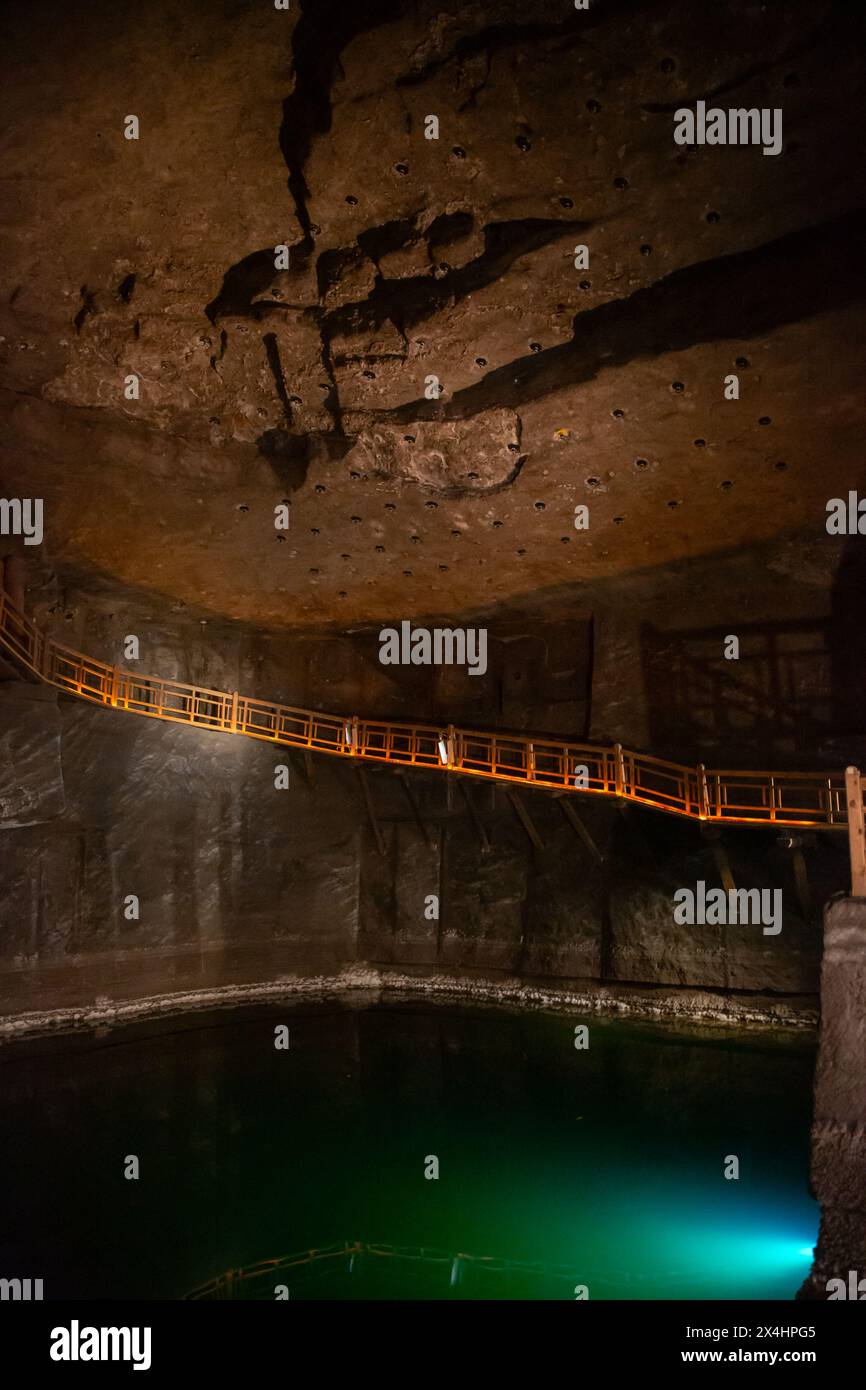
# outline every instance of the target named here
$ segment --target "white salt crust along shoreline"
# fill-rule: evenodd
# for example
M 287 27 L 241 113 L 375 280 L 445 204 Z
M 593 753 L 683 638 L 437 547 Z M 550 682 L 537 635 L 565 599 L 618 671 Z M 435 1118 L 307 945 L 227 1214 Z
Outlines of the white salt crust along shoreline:
M 653 992 L 603 986 L 587 990 L 558 989 L 519 981 L 455 978 L 443 975 L 420 977 L 359 967 L 329 976 L 287 977 L 261 983 L 239 984 L 113 1001 L 101 998 L 92 1005 L 0 1016 L 0 1042 L 93 1029 L 212 1010 L 283 1001 L 336 999 L 370 1005 L 380 999 L 411 1002 L 426 999 L 498 1006 L 519 1010 L 574 1013 L 697 1024 L 713 1024 L 805 1030 L 817 1029 L 818 1010 L 777 999 L 748 996 L 744 998 L 688 989 Z

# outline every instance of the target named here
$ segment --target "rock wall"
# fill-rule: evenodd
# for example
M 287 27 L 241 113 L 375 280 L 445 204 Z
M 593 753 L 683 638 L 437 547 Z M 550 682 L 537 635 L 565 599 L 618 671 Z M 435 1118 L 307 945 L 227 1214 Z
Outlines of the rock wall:
M 813 1268 L 800 1293 L 808 1299 L 866 1300 L 866 1072 L 862 1061 L 866 1050 L 866 898 L 844 898 L 830 904 L 824 917 L 825 948 L 821 976 L 821 1031 L 815 1082 L 815 1106 L 812 1133 L 811 1179 L 813 1192 L 821 1204 L 821 1223 Z
M 719 886 L 718 843 L 703 838 L 694 824 L 589 799 L 574 801 L 597 855 L 576 834 L 552 795 L 520 792 L 544 849 L 533 848 L 503 789 L 419 772 L 405 781 L 388 770 L 365 772 L 382 845 L 380 849 L 357 770 L 324 756 L 310 763 L 268 745 L 91 707 L 20 683 L 2 688 L 6 715 L 0 919 L 0 1013 L 334 970 L 359 963 L 467 975 L 809 995 L 816 991 L 821 927 L 798 899 L 790 855 L 765 832 L 726 830 L 723 844 L 737 886 L 783 888 L 783 932 L 765 937 L 759 927 L 676 926 L 672 893 L 699 880 Z M 842 839 L 823 838 L 806 850 L 813 904 L 844 885 L 847 868 Z M 289 766 L 289 789 L 274 786 L 278 765 Z M 129 914 L 128 898 L 138 899 L 138 917 Z

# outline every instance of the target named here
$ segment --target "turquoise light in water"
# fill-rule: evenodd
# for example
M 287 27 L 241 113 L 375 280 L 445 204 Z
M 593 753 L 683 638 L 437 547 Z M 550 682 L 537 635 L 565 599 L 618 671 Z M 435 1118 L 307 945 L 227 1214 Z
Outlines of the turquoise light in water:
M 106 1046 L 97 1040 L 34 1049 L 19 1058 L 8 1123 L 24 1140 L 8 1159 L 4 1176 L 16 1193 L 24 1238 L 11 1252 L 21 1266 L 43 1268 L 63 1297 L 177 1297 L 228 1270 L 318 1249 L 329 1257 L 292 1263 L 284 1275 L 293 1298 L 573 1298 L 579 1285 L 595 1299 L 793 1299 L 807 1274 L 820 1214 L 808 1191 L 812 1050 L 800 1036 L 658 1027 L 592 1018 L 592 1049 L 575 1051 L 573 1018 L 427 1006 L 348 1010 L 321 1004 L 293 1011 L 291 1064 L 272 1047 L 273 1023 L 286 1021 L 285 1007 L 204 1025 L 202 1018 L 168 1033 L 129 1029 Z M 122 1231 L 91 1174 L 107 1143 L 120 1151 L 131 1129 L 152 1143 L 153 1172 Z M 238 1296 L 273 1299 L 273 1275 L 264 1276 Z M 424 1181 L 422 1159 L 435 1152 L 443 1163 L 440 1181 Z M 740 1159 L 738 1180 L 724 1177 L 730 1154 Z M 58 1170 L 54 1156 L 61 1141 L 72 1156 Z

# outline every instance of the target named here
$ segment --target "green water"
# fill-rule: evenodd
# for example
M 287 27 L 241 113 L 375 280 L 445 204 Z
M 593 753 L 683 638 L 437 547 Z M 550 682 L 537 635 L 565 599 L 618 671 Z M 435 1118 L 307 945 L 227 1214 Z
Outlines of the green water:
M 319 1005 L 194 1017 L 115 1032 L 6 1047 L 0 1053 L 0 1095 L 6 1144 L 0 1212 L 0 1274 L 44 1278 L 46 1298 L 178 1298 L 224 1271 L 296 1254 L 304 1259 L 235 1286 L 235 1296 L 272 1298 L 279 1283 L 295 1298 L 574 1298 L 576 1285 L 588 1285 L 589 1298 L 792 1298 L 807 1271 L 819 1213 L 806 1192 L 813 1043 L 800 1035 L 673 1027 L 429 1005 Z M 289 1051 L 274 1048 L 274 1027 L 290 1026 Z M 589 1024 L 589 1050 L 574 1049 L 574 1028 Z M 727 1155 L 739 1157 L 739 1181 L 722 1177 Z M 138 1181 L 122 1176 L 128 1154 L 141 1161 Z M 424 1178 L 429 1156 L 438 1157 L 439 1179 Z

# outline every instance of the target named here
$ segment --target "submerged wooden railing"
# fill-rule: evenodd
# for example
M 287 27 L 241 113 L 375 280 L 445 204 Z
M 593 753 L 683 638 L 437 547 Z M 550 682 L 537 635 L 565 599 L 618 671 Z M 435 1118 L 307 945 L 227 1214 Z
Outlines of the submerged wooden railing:
M 602 746 L 523 735 L 338 716 L 132 672 L 98 661 L 45 636 L 0 588 L 0 648 L 38 679 L 90 702 L 151 717 L 323 753 L 405 767 L 421 767 L 551 790 L 616 797 L 674 814 L 708 822 L 845 829 L 847 823 L 845 773 L 775 772 L 691 767 L 623 749 L 620 745 Z
M 284 1281 L 299 1272 L 335 1271 L 351 1275 L 360 1260 L 396 1265 L 404 1270 L 422 1267 L 441 1270 L 446 1273 L 449 1287 L 455 1289 L 470 1275 L 517 1276 L 574 1281 L 587 1273 L 571 1266 L 449 1251 L 423 1246 L 398 1246 L 386 1243 L 355 1240 L 299 1251 L 288 1256 L 262 1260 L 249 1265 L 231 1269 L 202 1284 L 184 1296 L 186 1301 L 225 1301 L 252 1298 L 273 1298 L 277 1281 Z M 601 1282 L 623 1282 L 636 1279 L 627 1273 L 603 1275 Z
M 711 1269 L 699 1276 L 693 1270 L 654 1268 L 646 1272 L 629 1270 L 516 1259 L 497 1255 L 481 1255 L 426 1246 L 399 1246 L 384 1242 L 354 1240 L 313 1248 L 229 1269 L 185 1294 L 184 1301 L 274 1300 L 279 1283 L 285 1287 L 287 1298 L 293 1294 L 289 1284 L 301 1291 L 305 1282 L 332 1274 L 352 1276 L 366 1264 L 380 1270 L 389 1266 L 396 1275 L 440 1274 L 439 1289 L 457 1290 L 467 1284 L 478 1293 L 491 1293 L 515 1280 L 524 1286 L 530 1281 L 537 1281 L 538 1292 L 564 1281 L 563 1295 L 573 1301 L 576 1282 L 600 1290 L 610 1290 L 612 1296 L 643 1296 L 678 1285 L 707 1285 L 717 1277 Z

